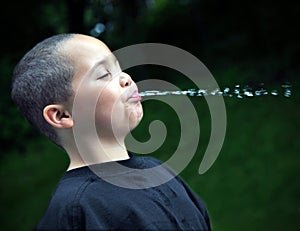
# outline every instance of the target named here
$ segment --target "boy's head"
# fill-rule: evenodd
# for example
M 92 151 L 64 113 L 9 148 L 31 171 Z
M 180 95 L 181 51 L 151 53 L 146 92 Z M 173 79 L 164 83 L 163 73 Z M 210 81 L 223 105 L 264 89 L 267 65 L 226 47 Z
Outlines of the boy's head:
M 100 41 L 92 37 L 78 34 L 63 34 L 53 36 L 39 43 L 24 56 L 15 68 L 13 73 L 12 92 L 12 99 L 25 117 L 31 124 L 52 141 L 60 146 L 64 146 L 64 137 L 61 136 L 60 130 L 71 130 L 79 120 L 82 124 L 82 119 L 75 121 L 72 115 L 73 101 L 76 95 L 77 106 L 82 110 L 82 118 L 84 118 L 84 112 L 89 110 L 94 107 L 96 128 L 100 138 L 106 139 L 110 139 L 114 134 L 112 127 L 119 129 L 123 135 L 129 132 L 127 128 L 132 129 L 138 124 L 142 116 L 142 109 L 136 85 L 128 75 L 122 71 L 116 59 L 107 46 Z M 89 103 L 94 101 L 95 97 L 98 97 L 96 104 L 92 105 Z M 113 115 L 117 115 L 118 119 L 112 119 Z M 80 94 L 76 93 L 80 88 Z

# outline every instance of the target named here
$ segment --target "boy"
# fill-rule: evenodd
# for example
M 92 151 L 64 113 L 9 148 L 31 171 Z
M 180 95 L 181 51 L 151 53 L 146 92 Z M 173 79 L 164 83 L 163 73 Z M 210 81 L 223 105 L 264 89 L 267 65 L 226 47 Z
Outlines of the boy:
M 140 121 L 143 114 L 140 96 L 136 85 L 129 75 L 121 71 L 119 64 L 106 45 L 93 37 L 77 34 L 59 34 L 51 37 L 39 43 L 23 57 L 14 70 L 12 86 L 12 98 L 22 113 L 33 126 L 55 143 L 65 149 L 70 159 L 69 167 L 61 179 L 44 215 L 37 225 L 36 230 L 206 230 L 210 230 L 209 218 L 203 202 L 196 196 L 187 185 L 168 168 L 155 159 L 148 157 L 136 157 L 127 151 L 124 142 L 125 137 Z M 168 178 L 172 179 L 164 183 L 151 188 L 147 183 L 159 178 Z M 150 175 L 148 169 L 154 169 Z M 86 124 L 93 124 L 92 128 Z M 157 170 L 159 165 L 164 166 Z

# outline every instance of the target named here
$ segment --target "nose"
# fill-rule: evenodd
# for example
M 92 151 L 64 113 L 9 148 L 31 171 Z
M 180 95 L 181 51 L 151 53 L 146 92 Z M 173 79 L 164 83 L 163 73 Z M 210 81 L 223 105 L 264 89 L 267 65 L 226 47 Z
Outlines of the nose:
M 120 76 L 120 86 L 123 87 L 128 87 L 132 85 L 133 81 L 130 76 L 131 75 L 126 74 L 128 73 L 122 72 Z

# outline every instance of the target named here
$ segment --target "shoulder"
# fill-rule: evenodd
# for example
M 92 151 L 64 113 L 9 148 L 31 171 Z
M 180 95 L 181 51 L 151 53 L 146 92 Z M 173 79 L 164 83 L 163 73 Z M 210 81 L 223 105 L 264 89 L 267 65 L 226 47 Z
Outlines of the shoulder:
M 153 157 L 139 157 L 137 158 L 141 158 L 143 161 L 146 167 L 155 167 L 159 165 L 160 165 L 164 164 L 159 160 Z
M 93 179 L 89 176 L 85 176 L 87 177 L 76 177 L 68 179 L 63 179 L 59 184 L 54 195 L 55 198 L 60 201 L 70 203 L 76 203 L 78 200 L 84 193 L 89 186 L 93 181 Z
M 89 175 L 75 176 L 69 177 L 67 173 L 61 180 L 57 186 L 57 187 L 50 201 L 49 206 L 49 207 L 53 207 L 56 209 L 65 209 L 73 206 L 77 206 L 79 202 L 81 197 L 84 195 L 86 191 L 93 182 L 93 178 Z
M 37 226 L 36 230 L 61 230 L 72 229 L 77 230 L 73 227 L 78 227 L 81 221 L 80 216 L 82 209 L 80 204 L 80 200 L 82 196 L 86 190 L 92 182 L 89 176 L 80 176 L 68 177 L 66 173 L 65 175 L 61 180 L 52 196 L 44 215 L 40 220 Z

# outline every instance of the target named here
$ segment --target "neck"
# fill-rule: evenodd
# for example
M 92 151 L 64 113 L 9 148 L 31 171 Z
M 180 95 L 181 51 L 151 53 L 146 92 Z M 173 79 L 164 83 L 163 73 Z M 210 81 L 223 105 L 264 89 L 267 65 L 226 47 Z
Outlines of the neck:
M 124 160 L 129 159 L 128 153 L 124 143 L 124 138 L 121 143 L 120 140 L 109 141 L 105 141 L 101 140 L 101 143 L 98 139 L 96 142 L 89 141 L 91 142 L 82 142 L 81 144 L 77 142 L 77 146 L 73 144 L 72 148 L 65 148 L 70 158 L 70 162 L 68 170 L 89 165 L 103 163 L 107 162 Z

